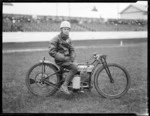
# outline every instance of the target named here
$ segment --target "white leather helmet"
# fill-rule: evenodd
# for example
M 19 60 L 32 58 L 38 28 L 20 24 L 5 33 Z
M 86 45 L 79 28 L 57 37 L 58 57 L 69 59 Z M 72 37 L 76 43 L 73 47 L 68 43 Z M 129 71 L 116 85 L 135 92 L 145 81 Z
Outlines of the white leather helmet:
M 62 21 L 64 22 L 61 22 L 60 27 L 60 29 L 64 27 L 72 28 L 71 27 L 70 22 L 66 21 Z

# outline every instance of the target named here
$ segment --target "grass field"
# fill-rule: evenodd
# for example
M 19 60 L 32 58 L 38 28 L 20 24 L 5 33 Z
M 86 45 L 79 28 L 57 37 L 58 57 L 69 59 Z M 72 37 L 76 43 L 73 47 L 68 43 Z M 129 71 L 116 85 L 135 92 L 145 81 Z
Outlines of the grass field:
M 135 42 L 133 41 L 130 45 L 130 42 L 125 42 L 123 46 L 119 46 L 117 42 L 109 45 L 107 42 L 104 46 L 101 42 L 95 41 L 91 42 L 74 42 L 76 49 L 76 54 L 77 54 L 75 62 L 83 62 L 87 61 L 94 52 L 108 55 L 107 61 L 113 63 L 117 63 L 121 65 L 127 69 L 131 77 L 131 87 L 126 95 L 118 99 L 111 100 L 103 98 L 96 91 L 94 87 L 91 92 L 86 91 L 85 93 L 76 94 L 69 96 L 65 95 L 65 94 L 58 91 L 54 96 L 47 97 L 43 98 L 35 96 L 29 93 L 26 87 L 25 82 L 25 77 L 27 72 L 29 68 L 40 60 L 45 56 L 46 60 L 53 61 L 48 54 L 47 50 L 43 51 L 25 52 L 7 53 L 3 53 L 3 75 L 2 82 L 3 80 L 2 93 L 2 103 L 3 113 L 130 113 L 145 114 L 147 111 L 147 42 Z M 12 49 L 16 49 L 39 48 L 47 48 L 49 44 L 45 43 L 43 44 L 37 43 L 23 44 L 25 43 L 19 44 L 12 43 L 10 44 L 3 44 L 3 50 Z

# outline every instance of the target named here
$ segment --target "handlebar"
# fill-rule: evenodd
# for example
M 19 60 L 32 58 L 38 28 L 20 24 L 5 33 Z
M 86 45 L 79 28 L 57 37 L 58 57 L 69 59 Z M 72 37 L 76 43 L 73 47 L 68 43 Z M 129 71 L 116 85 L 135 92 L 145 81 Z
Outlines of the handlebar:
M 96 59 L 90 64 L 93 64 L 96 60 L 100 62 L 102 61 L 103 62 L 102 60 L 106 60 L 107 55 L 105 55 L 94 53 L 90 59 L 89 60 L 92 58 Z M 87 62 L 87 66 L 89 63 L 90 62 Z
M 97 59 L 96 60 L 104 58 L 105 60 L 107 56 L 108 55 L 104 55 L 95 53 L 93 54 L 93 58 Z

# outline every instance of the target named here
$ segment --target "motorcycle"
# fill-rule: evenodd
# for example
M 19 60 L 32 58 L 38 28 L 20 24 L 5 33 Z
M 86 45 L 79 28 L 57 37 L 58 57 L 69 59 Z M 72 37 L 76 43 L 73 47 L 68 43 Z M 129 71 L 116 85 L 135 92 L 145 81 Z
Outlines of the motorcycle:
M 93 60 L 90 64 L 89 61 L 85 63 L 77 63 L 78 71 L 74 76 L 73 80 L 68 84 L 68 89 L 73 92 L 83 92 L 87 90 L 91 91 L 93 87 L 94 86 L 97 92 L 103 97 L 110 99 L 120 98 L 122 96 L 126 94 L 130 87 L 131 83 L 130 75 L 129 74 L 127 70 L 123 67 L 115 63 L 107 63 L 106 59 L 107 55 L 100 55 L 96 53 L 95 54 L 94 53 L 90 59 L 94 59 Z M 49 61 L 45 60 L 45 57 L 41 60 L 30 68 L 27 73 L 26 78 L 26 83 L 27 87 L 32 94 L 43 97 L 53 95 L 58 91 L 65 79 L 69 71 L 69 70 L 58 66 L 55 64 Z

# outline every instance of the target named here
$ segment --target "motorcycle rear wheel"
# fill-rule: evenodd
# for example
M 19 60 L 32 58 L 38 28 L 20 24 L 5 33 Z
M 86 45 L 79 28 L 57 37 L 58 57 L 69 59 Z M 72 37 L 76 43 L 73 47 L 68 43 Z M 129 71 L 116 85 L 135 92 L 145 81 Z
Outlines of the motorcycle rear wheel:
M 57 73 L 55 72 L 58 72 L 57 71 L 54 66 L 46 63 L 38 63 L 34 65 L 29 69 L 28 73 L 27 71 L 26 80 L 26 84 L 29 91 L 33 94 L 37 96 L 46 97 L 54 94 L 58 89 L 57 87 L 59 87 L 60 81 L 59 74 Z M 41 81 L 43 77 L 44 78 L 45 78 L 49 75 L 54 74 L 52 73 L 56 73 L 56 74 L 55 74 L 51 76 L 47 79 L 45 80 L 47 81 L 55 85 L 56 86 L 51 86 L 51 85 Z

